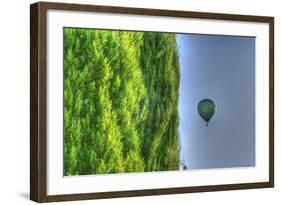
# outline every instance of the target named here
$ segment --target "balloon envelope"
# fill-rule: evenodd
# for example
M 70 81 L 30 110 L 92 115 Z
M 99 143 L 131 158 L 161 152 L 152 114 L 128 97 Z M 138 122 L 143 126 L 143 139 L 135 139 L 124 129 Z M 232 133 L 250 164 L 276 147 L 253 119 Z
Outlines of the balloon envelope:
M 198 104 L 197 109 L 199 114 L 204 120 L 204 121 L 208 123 L 211 119 L 215 113 L 215 110 L 216 106 L 214 102 L 210 99 L 205 99 L 201 100 Z

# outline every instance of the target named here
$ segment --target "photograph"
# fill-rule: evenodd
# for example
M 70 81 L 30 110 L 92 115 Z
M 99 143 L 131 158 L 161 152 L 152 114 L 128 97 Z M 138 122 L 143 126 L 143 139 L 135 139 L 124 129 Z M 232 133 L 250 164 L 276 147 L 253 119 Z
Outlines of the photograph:
M 106 30 L 90 28 L 63 27 L 63 171 L 65 176 L 174 171 L 189 171 L 205 169 L 255 167 L 255 40 L 254 36 L 243 36 L 145 31 L 121 30 Z
M 274 187 L 274 16 L 261 16 L 179 10 L 170 10 L 67 3 L 38 2 L 30 5 L 30 199 L 37 202 L 50 202 L 189 193 Z

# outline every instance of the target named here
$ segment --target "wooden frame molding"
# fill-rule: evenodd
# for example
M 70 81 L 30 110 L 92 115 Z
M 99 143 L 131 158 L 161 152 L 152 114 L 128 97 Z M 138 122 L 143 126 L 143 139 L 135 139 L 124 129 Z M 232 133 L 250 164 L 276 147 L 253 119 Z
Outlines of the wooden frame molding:
M 108 198 L 169 194 L 216 191 L 273 187 L 274 185 L 274 17 L 225 14 L 181 11 L 118 7 L 74 4 L 40 2 L 30 5 L 30 199 L 37 202 L 46 202 Z M 47 185 L 46 177 L 47 175 L 46 154 L 47 119 L 46 90 L 47 86 L 46 75 L 46 14 L 48 9 L 84 11 L 91 12 L 99 12 L 143 15 L 164 16 L 193 18 L 226 20 L 239 21 L 262 22 L 269 24 L 269 80 L 270 84 L 269 89 L 269 108 L 270 114 L 269 119 L 269 151 L 269 182 L 219 185 L 190 187 L 155 189 L 95 193 L 62 195 L 47 195 L 46 189 Z

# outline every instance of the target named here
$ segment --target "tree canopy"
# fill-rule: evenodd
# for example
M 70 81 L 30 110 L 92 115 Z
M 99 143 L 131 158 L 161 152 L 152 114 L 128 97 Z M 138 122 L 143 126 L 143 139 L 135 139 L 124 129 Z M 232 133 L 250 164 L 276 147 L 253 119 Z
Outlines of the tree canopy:
M 178 131 L 179 121 L 178 107 L 179 89 L 179 58 L 175 34 L 152 32 L 132 32 L 70 28 L 64 28 L 64 175 L 79 175 L 153 171 L 179 170 L 179 135 Z

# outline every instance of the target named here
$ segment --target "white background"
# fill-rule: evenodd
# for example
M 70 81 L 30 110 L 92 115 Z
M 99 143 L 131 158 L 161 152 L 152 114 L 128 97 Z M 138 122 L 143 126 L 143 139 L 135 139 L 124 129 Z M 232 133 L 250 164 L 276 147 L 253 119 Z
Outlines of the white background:
M 33 204 L 28 200 L 29 186 L 29 4 L 34 1 L 16 0 L 10 0 L 8 1 L 3 1 L 0 8 L 1 21 L 0 44 L 0 127 L 1 133 L 0 154 L 1 165 L 0 172 L 0 204 Z M 279 48 L 280 41 L 278 37 L 281 35 L 280 24 L 281 15 L 279 1 L 275 0 L 176 0 L 169 1 L 165 0 L 98 0 L 83 0 L 78 3 L 100 4 L 139 7 L 203 11 L 244 14 L 261 15 L 268 15 L 275 16 L 275 48 L 275 102 L 276 106 L 275 113 L 275 141 L 276 187 L 272 189 L 248 190 L 172 195 L 168 196 L 161 196 L 130 198 L 91 201 L 67 202 L 70 204 L 95 204 L 99 205 L 112 204 L 143 204 L 147 203 L 162 204 L 236 204 L 278 204 L 281 195 L 280 180 L 280 168 L 279 157 L 281 153 L 280 139 L 281 129 L 278 125 L 280 123 L 281 111 L 278 104 L 281 104 L 281 74 L 279 70 L 281 59 Z M 74 2 L 72 1 L 67 1 L 59 0 L 62 2 Z

